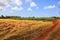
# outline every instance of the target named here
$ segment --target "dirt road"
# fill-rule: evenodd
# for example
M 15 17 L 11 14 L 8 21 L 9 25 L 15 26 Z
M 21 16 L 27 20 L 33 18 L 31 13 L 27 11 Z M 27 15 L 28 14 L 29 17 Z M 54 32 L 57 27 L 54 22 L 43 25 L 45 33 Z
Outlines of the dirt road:
M 59 23 L 60 25 L 60 20 L 57 20 L 53 22 L 54 25 L 50 28 L 46 30 L 46 31 L 41 34 L 35 39 L 33 40 L 45 40 L 45 39 L 49 34 L 52 30 L 53 32 L 53 28 L 54 30 Z

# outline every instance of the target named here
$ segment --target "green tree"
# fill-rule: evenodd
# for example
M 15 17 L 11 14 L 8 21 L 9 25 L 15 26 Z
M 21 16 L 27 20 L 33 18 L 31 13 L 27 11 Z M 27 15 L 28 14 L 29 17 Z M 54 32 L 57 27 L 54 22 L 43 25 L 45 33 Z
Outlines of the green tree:
M 5 18 L 2 14 L 1 17 L 1 18 Z

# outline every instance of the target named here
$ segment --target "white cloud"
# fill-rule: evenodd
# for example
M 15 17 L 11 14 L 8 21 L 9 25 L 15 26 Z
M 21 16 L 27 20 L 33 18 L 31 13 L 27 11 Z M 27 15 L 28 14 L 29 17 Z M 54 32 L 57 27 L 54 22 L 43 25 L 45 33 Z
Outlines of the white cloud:
M 8 0 L 0 0 L 0 11 L 5 11 L 5 8 L 9 6 L 8 2 L 6 1 Z
M 36 3 L 31 0 L 24 0 L 29 3 L 30 7 L 30 8 L 27 9 L 31 10 L 32 7 L 38 9 L 39 8 Z
M 21 12 L 24 8 L 22 7 L 21 7 L 19 8 Z
M 21 0 L 11 0 L 11 3 L 13 3 L 19 6 L 21 6 L 23 4 Z
M 14 4 L 18 6 L 21 6 L 22 5 L 22 1 L 20 0 L 0 0 L 0 10 L 4 10 L 12 5 L 9 4 Z M 23 8 L 20 8 L 21 11 Z
M 23 7 L 14 7 L 12 8 L 11 9 L 11 10 L 16 11 L 22 11 L 23 9 Z
M 12 4 L 15 4 L 19 6 L 21 6 L 23 4 L 21 0 L 0 0 L 0 7 L 1 5 L 5 7 L 9 7 L 11 3 Z
M 58 4 L 60 4 L 60 1 L 58 1 Z
M 18 0 L 16 0 L 16 4 L 18 5 L 22 5 L 23 4 L 22 1 Z
M 24 0 L 27 2 L 32 2 L 32 0 Z
M 28 8 L 27 11 L 32 11 L 32 9 L 30 8 Z
M 4 8 L 0 6 L 0 11 L 6 10 Z
M 1 10 L 4 11 L 5 9 L 6 8 L 10 6 L 10 5 L 8 1 L 6 0 L 0 0 L 0 12 Z
M 30 5 L 30 7 L 37 7 L 37 4 L 35 2 L 31 2 Z
M 9 6 L 9 4 L 7 0 L 0 0 L 0 7 L 1 5 L 5 7 Z
M 44 9 L 51 9 L 57 7 L 54 5 L 48 5 L 50 6 L 45 6 Z
M 23 5 L 24 5 L 22 0 L 0 0 L 0 10 L 6 10 L 6 8 L 9 8 L 11 10 L 12 9 L 13 10 L 19 10 L 20 11 L 24 9 L 22 6 Z M 27 8 L 28 11 L 32 11 L 32 7 L 34 7 L 38 9 L 39 8 L 36 3 L 31 0 L 24 0 L 29 3 L 30 7 L 29 5 L 30 8 Z M 9 7 L 12 7 L 11 9 Z M 13 5 L 11 5 L 12 3 Z M 13 7 L 14 5 L 15 7 Z M 17 7 L 18 6 L 20 7 Z

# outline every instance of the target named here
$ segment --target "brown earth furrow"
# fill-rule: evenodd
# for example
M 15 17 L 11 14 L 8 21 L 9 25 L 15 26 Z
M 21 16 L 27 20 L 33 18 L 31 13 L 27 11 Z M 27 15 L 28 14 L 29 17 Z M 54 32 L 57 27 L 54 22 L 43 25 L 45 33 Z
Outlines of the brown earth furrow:
M 49 34 L 50 32 L 54 30 L 59 23 L 59 21 L 54 21 L 53 23 L 54 25 L 50 28 L 46 30 L 46 31 L 41 34 L 36 38 L 33 40 L 45 40 L 45 39 Z

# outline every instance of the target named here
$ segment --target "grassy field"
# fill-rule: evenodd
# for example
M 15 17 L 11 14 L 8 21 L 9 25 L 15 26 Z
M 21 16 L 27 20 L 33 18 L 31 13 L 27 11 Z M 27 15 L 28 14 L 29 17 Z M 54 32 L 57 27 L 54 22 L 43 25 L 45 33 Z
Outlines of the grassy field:
M 58 33 L 57 35 L 58 37 L 56 37 L 56 40 L 57 40 L 57 38 L 59 37 L 58 35 L 60 34 L 58 32 L 59 32 L 58 30 L 60 26 L 58 23 L 57 27 L 52 30 L 53 26 L 54 25 L 52 21 L 46 21 L 45 23 L 44 21 L 36 21 L 36 20 L 13 20 L 13 19 L 0 19 L 0 40 L 52 40 L 55 39 L 55 38 L 54 38 L 55 36 L 54 35 L 56 35 L 56 34 L 54 34 L 55 32 Z M 42 39 L 39 39 L 39 36 L 42 36 L 40 38 L 42 38 Z M 44 34 L 49 34 L 44 36 Z M 52 37 L 52 39 L 50 37 Z M 47 31 L 47 30 L 49 30 Z M 50 31 L 48 32 L 48 31 Z M 59 26 L 59 27 L 58 26 Z M 54 37 L 53 36 L 54 36 Z M 38 38 L 38 39 L 37 39 Z

